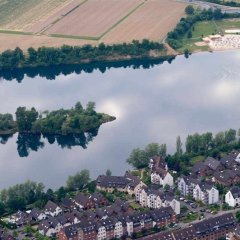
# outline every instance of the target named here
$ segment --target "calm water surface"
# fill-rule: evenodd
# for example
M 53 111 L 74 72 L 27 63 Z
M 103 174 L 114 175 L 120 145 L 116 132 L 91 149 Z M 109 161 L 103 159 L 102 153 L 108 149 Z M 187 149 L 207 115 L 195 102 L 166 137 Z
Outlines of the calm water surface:
M 183 139 L 189 134 L 196 132 L 217 131 L 240 127 L 240 109 L 239 105 L 240 79 L 240 51 L 235 52 L 201 53 L 193 55 L 188 59 L 177 57 L 170 65 L 167 61 L 161 65 L 157 65 L 149 69 L 117 68 L 112 68 L 104 73 L 96 70 L 91 73 L 71 74 L 66 76 L 60 75 L 54 80 L 48 80 L 43 77 L 24 77 L 23 82 L 0 80 L 0 113 L 9 112 L 13 114 L 18 106 L 34 107 L 39 110 L 51 110 L 72 107 L 78 100 L 85 104 L 89 101 L 95 101 L 97 105 L 97 111 L 108 113 L 116 116 L 118 120 L 103 125 L 94 140 L 88 144 L 86 150 L 80 147 L 62 148 L 56 143 L 50 144 L 44 139 L 44 148 L 30 152 L 28 157 L 23 158 L 19 157 L 17 149 L 17 135 L 10 138 L 6 144 L 0 144 L 0 189 L 29 179 L 43 183 L 48 187 L 56 188 L 64 184 L 68 176 L 74 174 L 78 171 L 85 168 L 89 169 L 93 178 L 109 169 L 115 174 L 123 174 L 129 167 L 126 163 L 126 159 L 133 148 L 142 147 L 151 142 L 167 143 L 169 152 L 174 152 L 176 135 L 180 135 Z

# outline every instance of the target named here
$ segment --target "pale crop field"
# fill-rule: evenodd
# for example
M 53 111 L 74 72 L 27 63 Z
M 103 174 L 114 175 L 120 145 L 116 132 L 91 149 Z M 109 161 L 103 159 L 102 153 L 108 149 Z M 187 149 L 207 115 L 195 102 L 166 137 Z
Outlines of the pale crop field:
M 67 5 L 73 1 L 71 0 L 0 0 L 0 29 L 19 30 L 25 30 L 41 20 L 46 19 L 53 14 L 63 7 Z
M 145 38 L 153 40 L 162 40 L 166 36 L 168 32 L 172 30 L 184 15 L 185 4 L 173 1 L 174 0 L 148 0 L 141 7 L 119 25 L 102 38 L 101 41 L 107 43 L 124 42 L 128 42 L 134 39 L 141 40 Z
M 143 3 L 143 0 L 89 0 L 70 14 L 63 18 L 46 31 L 46 33 L 51 34 L 56 34 L 76 36 L 93 37 L 98 37 L 105 33 L 106 31 L 119 21 L 126 16 L 140 4 Z

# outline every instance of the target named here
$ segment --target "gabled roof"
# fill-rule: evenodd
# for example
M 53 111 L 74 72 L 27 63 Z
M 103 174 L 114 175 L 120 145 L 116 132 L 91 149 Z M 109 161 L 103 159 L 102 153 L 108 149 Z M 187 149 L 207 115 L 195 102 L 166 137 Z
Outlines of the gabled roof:
M 166 177 L 164 176 L 166 176 L 168 172 L 164 169 L 160 168 L 154 170 L 151 172 L 158 174 L 162 179 Z
M 52 212 L 56 211 L 56 210 L 59 206 L 55 203 L 49 200 L 45 206 L 44 209 L 44 211 L 47 211 Z
M 91 201 L 88 196 L 84 195 L 83 193 L 79 193 L 79 194 L 76 195 L 78 196 L 75 196 L 74 200 L 79 204 L 83 206 L 87 204 L 88 202 L 92 202 Z
M 205 161 L 204 160 L 204 165 L 207 166 L 214 171 L 221 165 L 220 161 L 217 160 L 211 157 L 207 157 Z
M 69 198 L 65 198 L 61 200 L 63 201 L 61 202 L 63 206 L 64 207 L 70 209 L 72 209 L 76 207 L 75 203 L 72 201 L 73 200 Z
M 35 218 L 33 219 L 38 219 L 38 217 L 42 214 L 44 214 L 42 211 L 36 208 L 33 208 L 30 213 L 30 215 L 29 213 L 30 217 Z
M 235 186 L 231 188 L 230 191 L 232 194 L 234 198 L 234 199 L 239 198 L 240 198 L 240 187 L 236 186 Z
M 218 229 L 222 228 L 226 228 L 227 226 L 232 225 L 236 223 L 236 220 L 233 214 L 232 213 L 228 213 L 220 216 L 204 220 L 195 224 L 193 224 L 193 226 L 196 232 L 196 235 L 204 235 L 217 230 Z
M 167 164 L 164 158 L 159 156 L 155 156 L 151 158 L 150 161 L 153 165 L 153 168 L 157 169 L 158 168 L 165 169 L 167 165 Z
M 101 187 L 108 188 L 124 188 L 132 181 L 122 176 L 111 176 L 99 175 L 97 179 L 97 185 Z
M 194 239 L 196 235 L 195 232 L 195 230 L 192 226 L 190 227 L 178 230 L 174 232 L 174 239 L 177 240 L 190 240 Z
M 206 165 L 202 162 L 198 162 L 196 163 L 195 163 L 193 167 L 191 169 L 192 172 L 197 174 L 203 171 L 207 170 L 208 166 Z

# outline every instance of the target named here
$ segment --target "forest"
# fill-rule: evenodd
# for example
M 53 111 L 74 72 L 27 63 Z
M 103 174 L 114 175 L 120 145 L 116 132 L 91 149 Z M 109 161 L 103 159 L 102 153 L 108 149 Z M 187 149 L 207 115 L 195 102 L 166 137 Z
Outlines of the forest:
M 74 108 L 68 109 L 61 109 L 49 112 L 50 111 L 46 111 L 39 113 L 34 107 L 29 110 L 24 107 L 18 107 L 15 114 L 16 116 L 16 122 L 11 114 L 0 114 L 0 133 L 8 135 L 9 133 L 18 132 L 21 134 L 25 133 L 49 135 L 60 135 L 79 134 L 90 131 L 94 129 L 98 128 L 104 123 L 115 120 L 116 118 L 103 113 L 97 113 L 95 110 L 95 102 L 88 102 L 85 109 L 83 107 L 81 103 L 77 102 Z

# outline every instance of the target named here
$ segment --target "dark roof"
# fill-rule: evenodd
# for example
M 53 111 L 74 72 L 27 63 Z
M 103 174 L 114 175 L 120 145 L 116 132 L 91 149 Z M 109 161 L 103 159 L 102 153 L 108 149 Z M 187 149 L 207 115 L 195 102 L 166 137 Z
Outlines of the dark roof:
M 235 186 L 231 188 L 230 191 L 232 194 L 234 198 L 239 198 L 240 196 L 240 187 L 236 186 Z
M 220 216 L 204 220 L 195 224 L 193 224 L 194 229 L 196 233 L 196 235 L 203 235 L 208 234 L 217 230 L 228 227 L 228 226 L 232 226 L 236 224 L 236 220 L 233 214 L 232 213 L 228 213 Z
M 162 221 L 168 219 L 170 219 L 174 214 L 174 213 L 173 209 L 169 206 L 170 207 L 163 207 L 159 209 L 157 209 L 150 211 L 151 216 L 154 221 Z
M 75 203 L 71 200 L 73 199 L 68 198 L 64 198 L 63 200 L 62 198 L 62 203 L 63 207 L 70 209 L 72 209 L 76 207 Z
M 84 195 L 83 193 L 79 193 L 74 199 L 78 204 L 79 202 L 79 204 L 84 206 L 86 204 L 91 201 L 88 196 Z
M 156 173 L 162 178 L 163 178 L 167 175 L 167 171 L 165 169 L 159 168 L 157 169 L 155 169 L 151 172 Z
M 44 209 L 46 211 L 53 212 L 57 209 L 58 205 L 55 203 L 49 200 L 45 206 Z
M 212 189 L 214 186 L 212 182 L 202 181 L 204 182 L 201 182 L 198 184 L 202 191 L 204 191 Z
M 139 238 L 137 239 L 146 240 L 176 240 L 173 237 L 171 232 L 161 232 L 154 234 Z
M 217 160 L 211 157 L 207 157 L 207 158 L 204 162 L 205 166 L 207 166 L 214 171 L 221 165 L 220 161 Z
M 152 161 L 153 165 L 153 168 L 155 169 L 162 168 L 160 169 L 165 169 L 167 165 L 167 164 L 164 158 L 159 156 L 155 156 L 151 158 L 150 161 Z
M 199 162 L 195 163 L 191 170 L 193 173 L 197 173 L 207 170 L 207 166 L 202 162 Z
M 195 229 L 193 227 L 189 227 L 187 228 L 181 229 L 174 232 L 174 234 L 175 240 L 191 240 L 195 238 Z
M 29 213 L 30 217 L 35 218 L 33 219 L 38 219 L 38 217 L 42 214 L 44 214 L 42 211 L 36 208 L 33 208 L 30 213 L 30 215 Z
M 237 176 L 235 172 L 230 170 L 223 170 L 225 171 L 218 172 L 214 172 L 214 175 L 215 179 L 226 184 L 231 184 L 231 181 Z
M 97 179 L 97 185 L 101 187 L 108 188 L 125 188 L 131 181 L 128 179 L 122 176 L 110 176 L 100 175 Z
M 71 238 L 71 239 L 76 236 L 77 236 L 78 232 L 78 225 L 76 224 L 77 225 L 73 225 L 65 227 L 61 230 L 66 236 L 68 240 L 69 239 Z
M 230 155 L 227 155 L 221 158 L 220 160 L 221 164 L 227 167 L 231 167 L 233 164 L 237 164 L 236 160 L 235 162 L 235 158 L 232 154 L 228 154 Z

